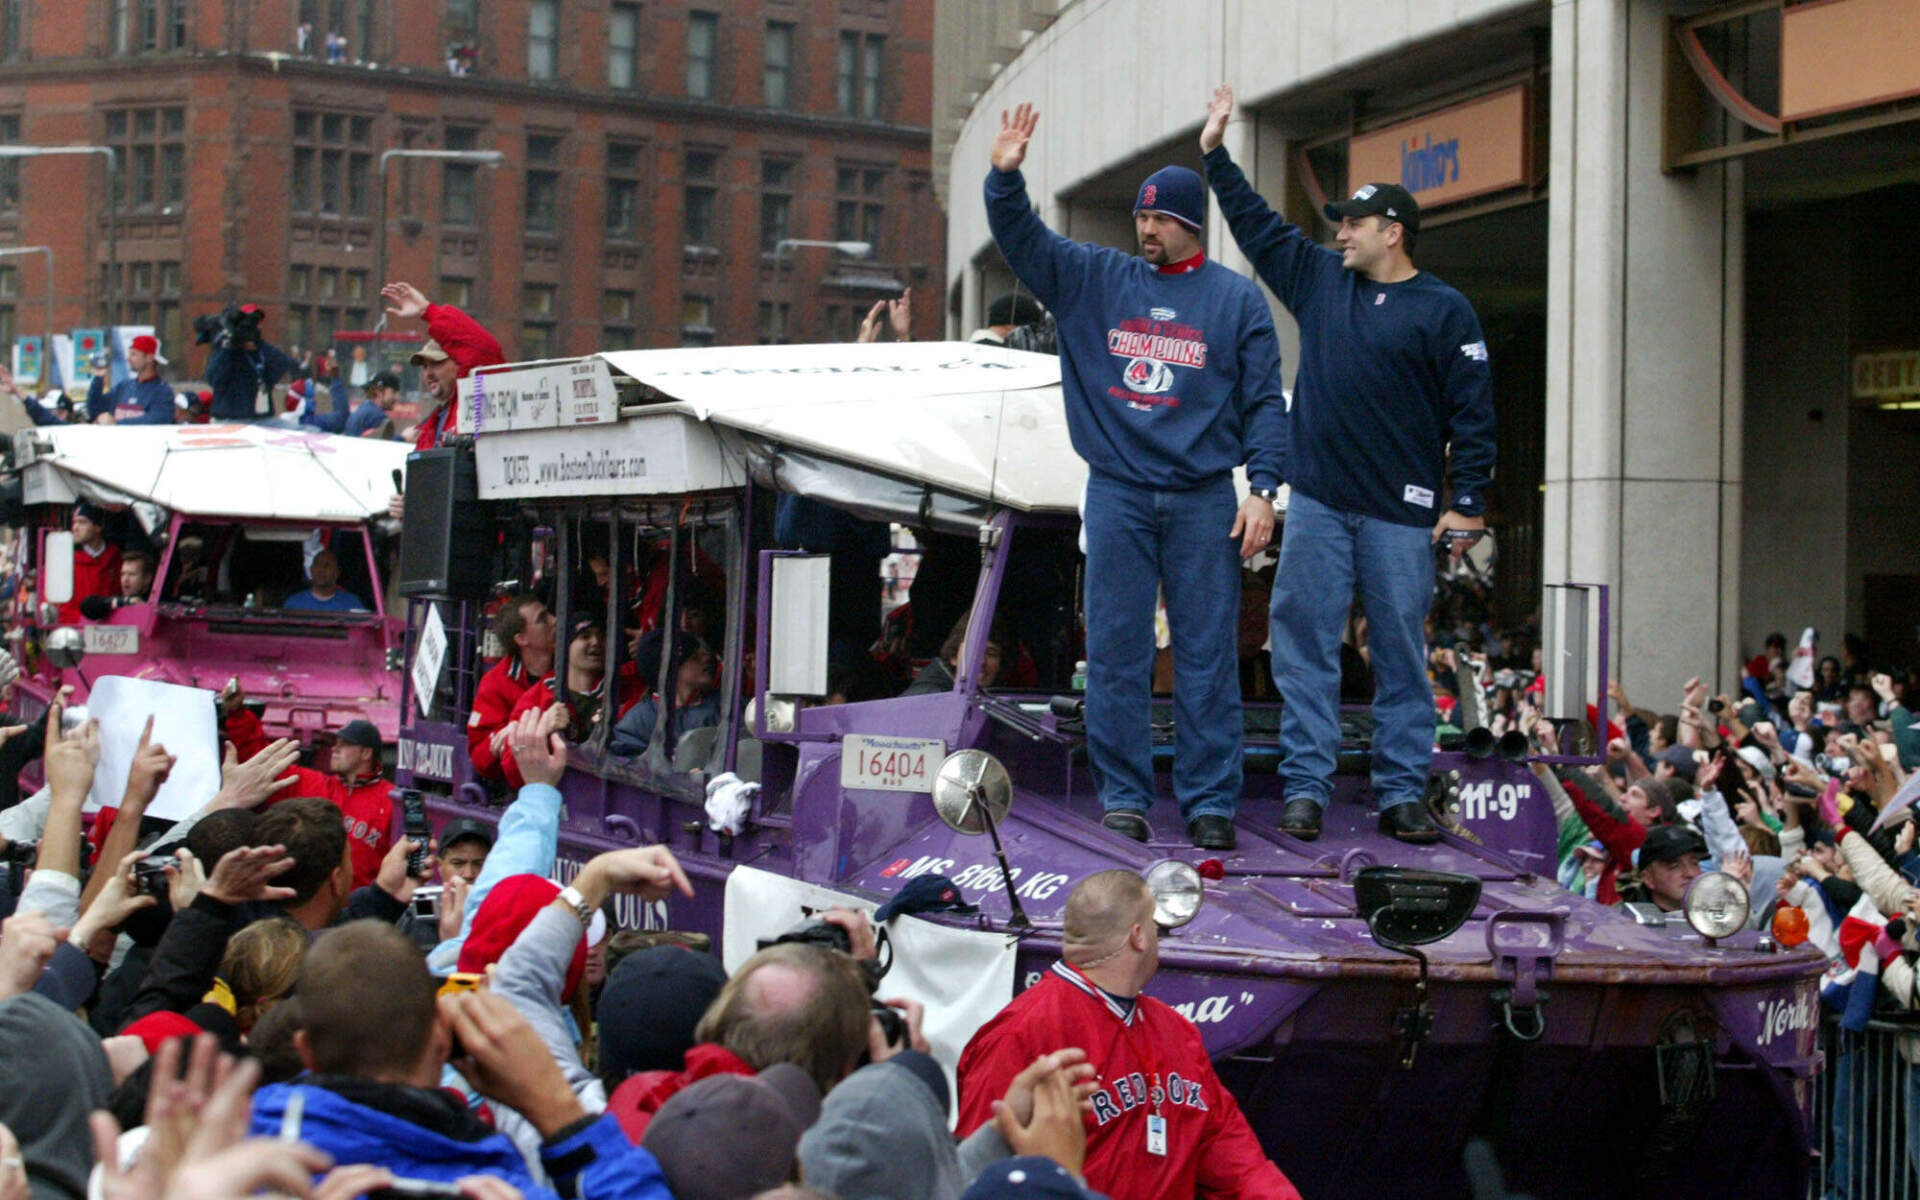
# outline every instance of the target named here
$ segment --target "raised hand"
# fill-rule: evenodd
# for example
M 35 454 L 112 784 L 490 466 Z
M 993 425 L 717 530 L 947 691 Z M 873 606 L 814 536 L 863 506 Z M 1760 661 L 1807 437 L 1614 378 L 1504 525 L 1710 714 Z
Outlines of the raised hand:
M 384 284 L 380 293 L 387 302 L 386 314 L 405 320 L 423 316 L 429 304 L 427 297 L 418 289 L 409 283 L 396 281 Z
M 886 301 L 887 319 L 895 340 L 901 342 L 911 341 L 911 290 L 907 289 L 898 299 Z
M 285 774 L 299 759 L 299 746 L 290 739 L 280 739 L 270 744 L 244 763 L 238 762 L 236 751 L 230 742 L 227 746 L 222 767 L 222 787 L 207 808 L 253 808 L 297 783 L 297 777 Z
M 151 742 L 154 716 L 150 715 L 147 719 L 131 764 L 123 806 L 137 806 L 143 809 L 156 795 L 169 776 L 177 760 L 162 744 Z
M 1208 153 L 1222 144 L 1225 131 L 1233 109 L 1233 90 L 1229 85 L 1221 84 L 1214 88 L 1206 119 L 1199 140 L 1202 153 Z
M 1028 144 L 1037 125 L 1039 112 L 1029 103 L 1023 102 L 1012 112 L 1011 119 L 1003 109 L 1001 127 L 992 148 L 992 163 L 995 169 L 1006 173 L 1018 170 L 1024 161 Z
M 1084 1167 L 1086 1136 L 1082 1113 L 1072 1085 L 1064 1072 L 1054 1072 L 1039 1081 L 1034 1088 L 1031 1118 L 1019 1121 L 1008 1103 L 1002 1099 L 993 1103 L 995 1128 L 1016 1155 L 1040 1155 L 1050 1158 L 1078 1176 Z
M 556 787 L 565 771 L 568 757 L 565 738 L 559 731 L 566 724 L 565 705 L 557 703 L 540 712 L 526 711 L 511 726 L 509 741 L 518 768 L 524 781 L 529 784 L 541 783 Z
M 875 301 L 862 321 L 856 337 L 856 342 L 865 344 L 878 342 L 883 319 L 887 308 L 887 301 L 883 299 Z
M 67 936 L 69 930 L 56 928 L 42 912 L 32 911 L 17 914 L 0 922 L 0 999 L 31 990 L 61 941 Z
M 270 901 L 289 900 L 295 896 L 295 889 L 273 885 L 272 880 L 294 868 L 295 862 L 281 845 L 236 848 L 222 856 L 202 890 L 208 897 L 230 904 L 252 901 Z

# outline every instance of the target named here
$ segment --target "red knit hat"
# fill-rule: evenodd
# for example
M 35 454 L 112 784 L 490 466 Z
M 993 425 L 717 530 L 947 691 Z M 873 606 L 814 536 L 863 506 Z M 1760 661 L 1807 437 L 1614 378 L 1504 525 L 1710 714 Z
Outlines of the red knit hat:
M 154 1012 L 130 1023 L 120 1031 L 120 1036 L 134 1036 L 141 1039 L 150 1054 L 156 1053 L 162 1044 L 173 1039 L 183 1037 L 191 1038 L 205 1032 L 202 1027 L 179 1013 L 163 1010 Z
M 551 905 L 561 889 L 552 881 L 536 874 L 520 874 L 503 879 L 492 888 L 476 912 L 458 959 L 457 968 L 462 973 L 483 973 L 488 966 L 498 961 L 539 912 Z M 564 998 L 571 998 L 584 973 L 588 950 L 584 930 L 568 969 Z

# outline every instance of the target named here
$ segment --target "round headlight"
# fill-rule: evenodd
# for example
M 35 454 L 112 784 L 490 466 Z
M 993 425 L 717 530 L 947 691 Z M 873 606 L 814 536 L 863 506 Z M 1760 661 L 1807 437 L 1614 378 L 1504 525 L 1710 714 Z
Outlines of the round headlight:
M 1717 939 L 1730 936 L 1744 927 L 1750 912 L 1750 896 L 1745 886 L 1728 874 L 1716 871 L 1702 874 L 1690 885 L 1685 896 L 1684 909 L 1689 924 L 1704 937 Z
M 1203 899 L 1203 880 L 1197 869 L 1188 863 L 1176 860 L 1163 860 L 1148 868 L 1143 877 L 1154 899 L 1154 915 L 1156 923 L 1170 929 L 1185 925 L 1196 916 Z

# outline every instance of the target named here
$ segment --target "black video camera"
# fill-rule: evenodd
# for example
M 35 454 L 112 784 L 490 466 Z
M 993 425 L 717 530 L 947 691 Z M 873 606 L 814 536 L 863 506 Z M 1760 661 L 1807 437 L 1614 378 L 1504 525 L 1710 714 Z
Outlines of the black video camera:
M 253 305 L 230 305 L 220 312 L 196 317 L 193 322 L 196 344 L 211 344 L 219 350 L 235 345 L 260 344 L 264 311 Z

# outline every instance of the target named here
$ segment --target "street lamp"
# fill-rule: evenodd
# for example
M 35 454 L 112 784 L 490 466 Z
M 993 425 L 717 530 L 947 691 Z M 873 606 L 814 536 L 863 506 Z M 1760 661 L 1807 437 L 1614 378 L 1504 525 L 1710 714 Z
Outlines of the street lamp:
M 60 155 L 99 154 L 105 156 L 107 175 L 107 202 L 109 233 L 107 288 L 102 290 L 111 293 L 111 298 L 103 294 L 103 309 L 108 325 L 118 324 L 119 292 L 114 286 L 114 276 L 117 265 L 117 207 L 114 194 L 118 173 L 118 154 L 113 147 L 101 145 L 84 145 L 40 146 L 12 144 L 0 144 L 0 158 L 21 158 Z M 49 278 L 49 295 L 53 285 Z
M 44 319 L 45 331 L 41 357 L 41 374 L 37 384 L 44 385 L 50 372 L 47 365 L 51 362 L 53 351 L 53 294 L 55 283 L 53 267 L 53 252 L 49 246 L 35 246 L 0 248 L 0 257 L 20 256 L 38 253 L 45 255 L 46 273 L 46 285 L 44 305 Z
M 447 150 L 392 148 L 383 152 L 379 161 L 379 188 L 374 287 L 383 287 L 386 281 L 387 213 L 387 167 L 393 158 L 425 159 L 468 163 L 496 168 L 504 162 L 506 156 L 499 150 Z M 385 308 L 381 304 L 379 317 L 374 328 L 376 356 L 380 352 L 378 337 L 387 322 Z

